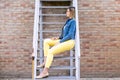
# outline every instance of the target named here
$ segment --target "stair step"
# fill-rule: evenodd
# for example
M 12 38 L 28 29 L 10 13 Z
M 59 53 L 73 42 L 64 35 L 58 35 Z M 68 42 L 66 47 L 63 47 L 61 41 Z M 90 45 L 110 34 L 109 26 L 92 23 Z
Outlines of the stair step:
M 62 60 L 60 59 L 64 60 L 71 59 L 75 59 L 74 55 L 73 57 L 65 57 L 61 56 L 57 56 L 53 58 L 59 60 L 59 59 Z M 43 59 L 41 60 L 45 59 L 43 57 L 41 58 L 37 58 L 37 60 Z
M 49 77 L 42 79 L 39 80 L 75 80 L 75 76 L 49 76 Z M 35 79 L 38 80 L 40 79 Z
M 56 8 L 54 9 L 59 8 L 68 8 L 70 6 L 42 6 L 39 8 Z
M 66 14 L 42 14 L 39 16 L 66 16 Z
M 52 31 L 54 30 L 47 31 L 49 30 L 45 30 L 41 32 L 62 32 L 58 30 L 54 31 L 56 30 Z
M 61 70 L 65 70 L 76 69 L 76 67 L 66 66 L 51 66 L 50 69 L 54 69 Z M 41 69 L 37 67 L 37 70 Z
M 39 42 L 42 40 L 43 41 L 45 39 L 38 39 L 38 43 Z
M 71 0 L 40 0 L 43 1 L 73 1 Z
M 64 24 L 64 22 L 42 22 L 42 24 Z
M 38 48 L 37 51 L 40 51 L 42 49 L 43 51 L 43 48 Z M 75 51 L 75 47 L 71 50 L 74 51 Z M 39 38 L 38 42 L 40 40 Z

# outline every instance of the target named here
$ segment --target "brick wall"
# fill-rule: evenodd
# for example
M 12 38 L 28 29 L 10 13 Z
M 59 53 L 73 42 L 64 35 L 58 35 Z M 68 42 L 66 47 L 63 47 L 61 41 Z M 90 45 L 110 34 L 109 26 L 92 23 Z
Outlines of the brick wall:
M 0 77 L 31 77 L 31 58 L 30 58 L 32 46 L 33 27 L 34 15 L 34 0 L 0 0 Z
M 119 32 L 120 28 L 119 26 L 120 22 L 120 1 L 118 0 L 78 0 L 79 5 L 79 15 L 80 27 L 81 47 L 81 77 L 120 77 L 120 53 L 119 55 L 120 49 L 120 30 Z M 18 1 L 10 0 L 0 0 L 0 25 L 1 23 L 0 30 L 0 77 L 31 77 L 31 58 L 30 58 L 32 46 L 33 27 L 34 13 L 34 0 L 16 0 Z
M 80 25 L 81 47 L 81 77 L 120 77 L 120 39 L 120 0 L 78 0 L 79 2 L 79 15 Z

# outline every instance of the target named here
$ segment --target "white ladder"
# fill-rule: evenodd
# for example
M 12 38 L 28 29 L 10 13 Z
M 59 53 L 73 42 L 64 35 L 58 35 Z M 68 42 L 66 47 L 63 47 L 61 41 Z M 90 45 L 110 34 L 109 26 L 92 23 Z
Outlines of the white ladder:
M 35 56 L 34 58 L 34 62 L 33 66 L 34 64 L 33 80 L 58 80 L 56 79 L 61 80 L 80 80 L 80 47 L 79 43 L 80 45 L 79 38 L 79 28 L 78 13 L 77 0 L 35 0 L 35 7 L 34 24 L 34 28 L 33 43 L 33 47 Z M 44 25 L 57 25 L 55 24 L 60 25 L 62 25 L 66 22 L 58 22 L 60 21 L 52 22 L 45 22 L 44 19 L 45 16 L 58 17 L 58 16 L 61 17 L 59 16 L 65 17 L 65 14 L 61 14 L 57 13 L 58 14 L 42 13 L 45 11 L 42 9 L 66 9 L 70 6 L 74 6 L 76 9 L 75 16 L 76 14 L 75 20 L 76 18 L 76 40 L 75 38 L 76 43 L 75 48 L 75 52 L 74 50 L 70 50 L 70 55 L 67 57 L 56 57 L 54 58 L 59 59 L 70 60 L 70 65 L 68 66 L 53 66 L 49 69 L 65 70 L 69 70 L 69 75 L 65 76 L 51 76 L 47 78 L 41 79 L 36 79 L 37 73 L 37 69 L 38 71 L 42 71 L 42 69 L 41 68 L 37 68 L 38 62 L 39 61 L 40 63 L 39 64 L 43 62 L 43 45 L 42 47 L 44 36 L 43 36 L 44 34 L 42 33 L 52 33 L 57 32 L 57 33 L 61 31 L 57 30 L 44 30 Z M 60 3 L 61 2 L 70 2 L 70 5 L 65 6 L 61 5 L 61 6 L 52 5 L 52 6 L 50 5 L 44 6 L 46 2 L 49 3 L 50 1 L 50 4 L 56 2 Z M 75 60 L 75 65 L 73 64 L 74 62 Z

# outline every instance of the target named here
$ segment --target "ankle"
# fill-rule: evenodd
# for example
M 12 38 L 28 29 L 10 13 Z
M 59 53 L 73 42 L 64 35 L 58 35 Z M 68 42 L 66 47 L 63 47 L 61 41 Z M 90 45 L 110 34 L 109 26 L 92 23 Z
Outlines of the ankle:
M 44 57 L 44 63 L 46 63 L 46 57 Z
M 45 65 L 45 62 L 41 63 Z
M 46 73 L 48 73 L 48 68 L 44 68 L 43 72 Z

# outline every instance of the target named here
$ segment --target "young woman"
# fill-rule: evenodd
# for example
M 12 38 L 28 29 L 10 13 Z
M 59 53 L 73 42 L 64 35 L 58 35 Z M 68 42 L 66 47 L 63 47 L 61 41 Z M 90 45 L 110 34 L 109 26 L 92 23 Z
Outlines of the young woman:
M 54 55 L 65 51 L 68 50 L 72 49 L 74 47 L 75 43 L 76 26 L 76 23 L 74 19 L 75 9 L 75 7 L 69 7 L 66 12 L 66 17 L 67 15 L 68 19 L 62 29 L 62 32 L 60 37 L 58 38 L 45 39 L 44 42 L 44 62 L 37 67 L 44 67 L 43 71 L 36 77 L 38 78 L 44 78 L 48 76 L 49 76 L 49 75 L 48 71 L 52 63 Z M 49 47 L 52 46 L 52 48 Z

